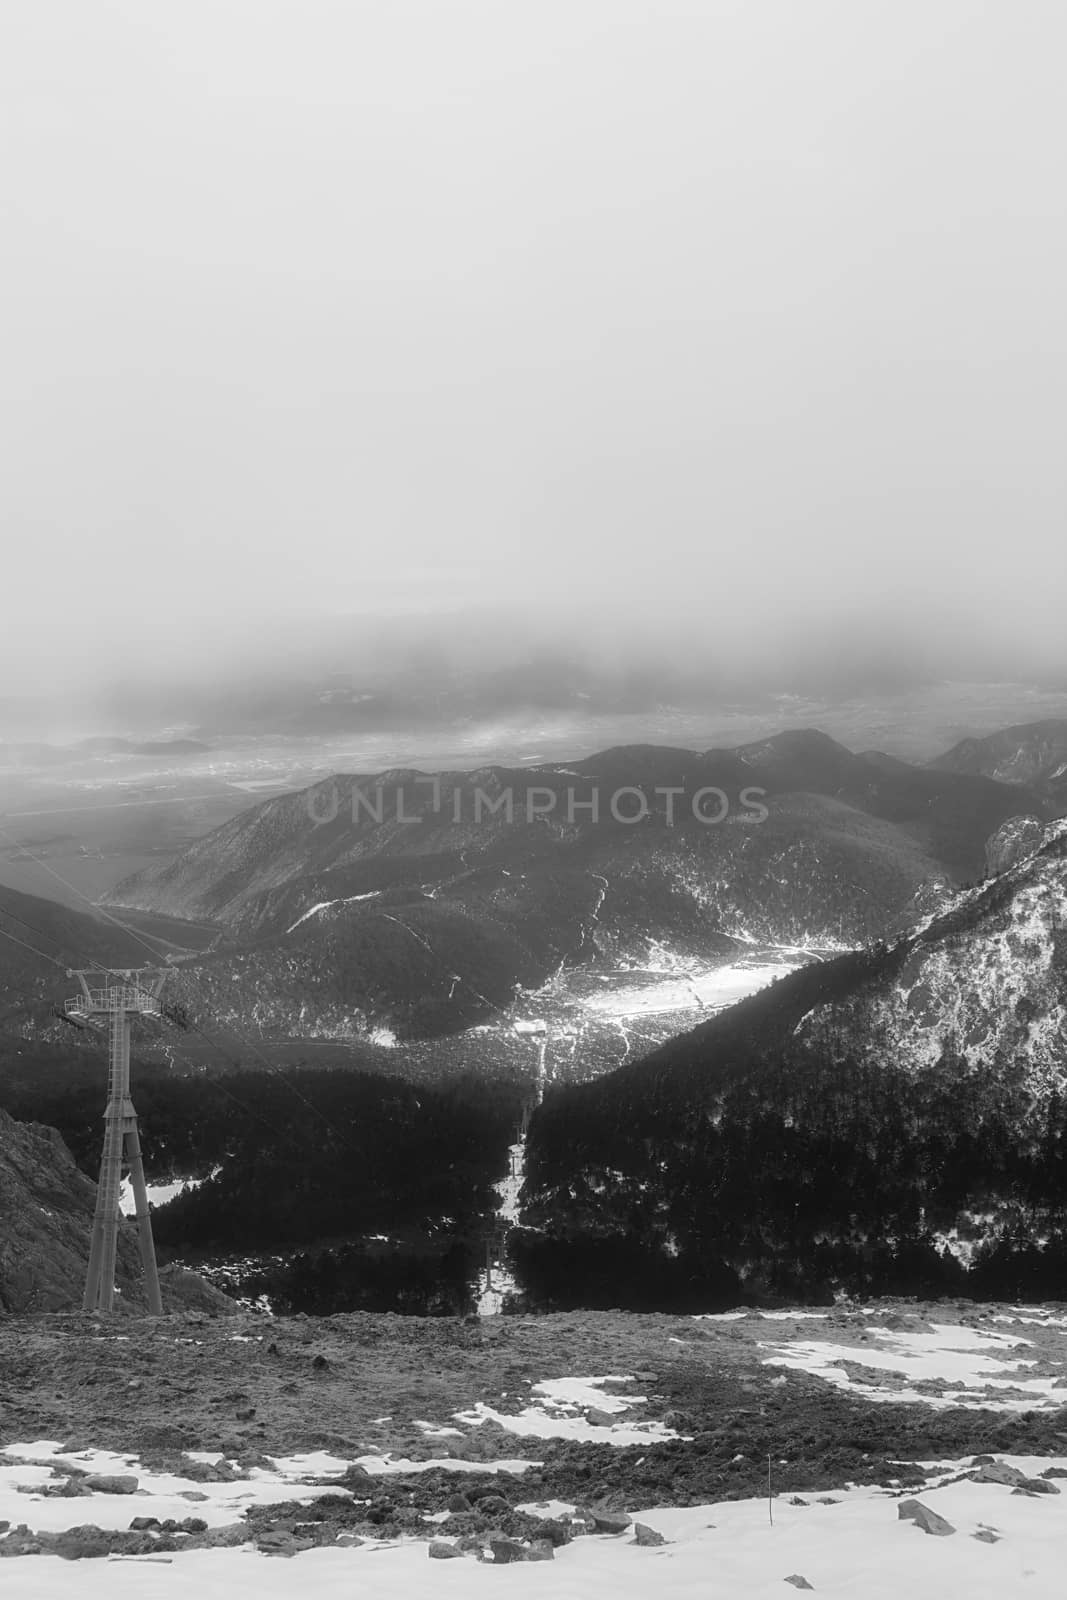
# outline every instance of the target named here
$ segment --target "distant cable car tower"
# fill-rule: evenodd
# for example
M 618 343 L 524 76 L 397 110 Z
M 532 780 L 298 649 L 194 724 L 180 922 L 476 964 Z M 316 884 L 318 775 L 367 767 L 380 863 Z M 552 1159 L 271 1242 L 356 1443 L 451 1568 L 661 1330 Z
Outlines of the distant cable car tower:
M 130 1093 L 130 1017 L 134 1014 L 158 1019 L 163 1012 L 160 996 L 167 976 L 166 970 L 146 968 L 107 972 L 104 988 L 90 988 L 89 977 L 101 975 L 92 969 L 71 969 L 68 975 L 78 978 L 82 993 L 64 1004 L 69 1019 L 101 1027 L 106 1017 L 109 1036 L 109 1075 L 104 1140 L 83 1305 L 83 1310 L 113 1311 L 120 1193 L 124 1153 L 129 1166 L 136 1207 L 136 1217 L 149 1311 L 161 1315 L 162 1304 L 137 1119 Z

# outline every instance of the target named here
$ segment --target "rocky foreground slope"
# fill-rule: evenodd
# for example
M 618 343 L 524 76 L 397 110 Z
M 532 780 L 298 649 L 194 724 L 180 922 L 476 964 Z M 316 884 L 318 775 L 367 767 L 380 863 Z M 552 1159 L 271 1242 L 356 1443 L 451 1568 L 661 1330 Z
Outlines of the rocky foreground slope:
M 16 1121 L 0 1108 L 0 1313 L 36 1313 L 72 1309 L 80 1304 L 87 1265 L 96 1186 L 78 1168 L 55 1129 Z M 165 1269 L 160 1275 L 166 1309 L 230 1310 L 230 1302 L 195 1275 L 176 1269 Z M 116 1281 L 123 1310 L 145 1310 L 136 1237 L 130 1225 L 120 1226 Z
M 665 1585 L 702 1594 L 709 1569 L 729 1574 L 729 1593 L 778 1593 L 783 1583 L 842 1593 L 1012 1593 L 1003 1581 L 1025 1563 L 1040 1597 L 1057 1593 L 1055 1549 L 1064 1527 L 1065 1320 L 1061 1309 L 937 1306 L 903 1302 L 692 1317 L 583 1315 L 465 1321 L 364 1316 L 304 1319 L 180 1317 L 117 1325 L 93 1316 L 0 1321 L 0 1557 L 33 1563 L 31 1583 L 92 1581 L 59 1569 L 57 1558 L 149 1557 L 158 1593 L 295 1592 L 419 1595 L 478 1582 L 461 1563 L 561 1562 L 566 1573 L 527 1573 L 522 1589 L 642 1595 Z M 893 1574 L 889 1588 L 870 1589 L 872 1560 Z M 450 1580 L 427 1557 L 457 1562 Z

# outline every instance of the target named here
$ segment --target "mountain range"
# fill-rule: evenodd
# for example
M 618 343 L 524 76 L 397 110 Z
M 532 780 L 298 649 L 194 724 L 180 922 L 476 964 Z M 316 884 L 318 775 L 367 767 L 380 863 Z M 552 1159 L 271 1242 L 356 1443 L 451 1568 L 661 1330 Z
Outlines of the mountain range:
M 1008 819 L 1023 812 L 1043 821 L 1056 813 L 1055 800 L 1040 789 L 849 750 L 815 729 L 705 752 L 647 746 L 614 749 L 568 764 L 430 774 L 409 770 L 338 778 L 252 806 L 169 861 L 124 880 L 107 899 L 111 906 L 216 924 L 220 939 L 195 970 L 216 1004 L 239 994 L 245 1018 L 269 1036 L 367 1037 L 383 1029 L 405 1038 L 437 1038 L 485 1021 L 565 970 L 602 971 L 704 961 L 762 945 L 829 950 L 854 947 L 913 922 L 955 887 L 985 873 L 987 839 Z
M 52 1011 L 74 965 L 127 966 L 167 958 L 170 996 L 208 1029 L 228 1032 L 218 1093 L 241 1099 L 233 1149 L 262 1149 L 251 1089 L 231 1075 L 278 1063 L 366 1068 L 430 1082 L 492 1080 L 503 1109 L 477 1156 L 486 1182 L 521 1109 L 526 1135 L 521 1227 L 512 1236 L 513 1265 L 533 1304 L 623 1303 L 638 1284 L 647 1304 L 706 1304 L 708 1293 L 825 1296 L 843 1285 L 860 1291 L 1025 1293 L 1067 1268 L 1067 838 L 1055 724 L 1032 724 L 958 746 L 924 767 L 846 748 L 814 729 L 720 751 L 628 746 L 571 763 L 433 774 L 410 770 L 338 778 L 252 806 L 172 859 L 122 882 L 97 913 L 0 890 L 0 1052 L 23 1115 L 33 1112 L 31 1039 L 47 1050 L 101 1047 L 96 1035 L 78 1038 Z M 134 1046 L 157 1055 L 156 1079 L 143 1078 L 161 1155 L 204 1142 L 161 1062 L 197 1068 L 202 1036 L 165 1031 Z M 94 1146 L 95 1065 L 79 1054 L 76 1137 Z M 248 1185 L 235 1162 L 184 1204 L 211 1222 L 213 1185 Z M 182 918 L 216 928 L 208 950 L 180 947 Z M 321 1095 L 350 1092 L 329 1072 L 302 1080 Z M 309 1106 L 298 1079 L 277 1091 Z
M 1059 802 L 1067 800 L 1067 719 L 1060 718 L 1012 726 L 982 738 L 966 738 L 929 764 L 936 770 L 971 776 L 981 776 L 1034 789 Z

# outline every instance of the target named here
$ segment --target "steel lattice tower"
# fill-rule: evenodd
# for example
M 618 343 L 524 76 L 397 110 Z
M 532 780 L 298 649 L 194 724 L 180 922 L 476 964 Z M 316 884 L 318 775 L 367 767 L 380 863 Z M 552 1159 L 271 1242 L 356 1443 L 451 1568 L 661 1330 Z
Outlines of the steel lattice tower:
M 92 969 L 71 971 L 81 985 L 81 994 L 65 1002 L 66 1015 L 74 1020 L 102 1026 L 106 1018 L 109 1037 L 109 1077 L 104 1140 L 83 1305 L 83 1309 L 111 1312 L 114 1301 L 120 1191 L 124 1154 L 129 1167 L 136 1206 L 136 1217 L 149 1311 L 161 1315 L 162 1305 L 137 1119 L 130 1092 L 130 1015 L 159 1018 L 161 1014 L 160 996 L 168 973 L 164 970 L 146 968 L 107 973 L 104 988 L 90 988 Z

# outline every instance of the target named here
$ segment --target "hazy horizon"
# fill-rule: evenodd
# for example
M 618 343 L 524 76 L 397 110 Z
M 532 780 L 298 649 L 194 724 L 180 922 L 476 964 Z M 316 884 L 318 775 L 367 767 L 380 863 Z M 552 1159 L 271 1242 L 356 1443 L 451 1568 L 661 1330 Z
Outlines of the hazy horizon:
M 690 681 L 707 672 L 727 687 L 1002 676 L 1063 682 L 1065 313 L 1064 108 L 1060 81 L 1067 13 L 1043 0 L 989 10 L 963 0 L 852 0 L 550 1 L 520 8 L 482 0 L 393 0 L 387 7 L 340 0 L 39 0 L 6 18 L 0 114 L 10 161 L 0 233 L 7 278 L 0 405 L 5 435 L 0 696 L 103 703 L 120 686 L 145 688 L 298 676 L 343 658 L 402 656 L 410 637 L 485 666 L 544 652 Z

